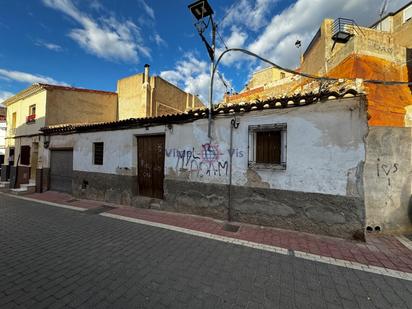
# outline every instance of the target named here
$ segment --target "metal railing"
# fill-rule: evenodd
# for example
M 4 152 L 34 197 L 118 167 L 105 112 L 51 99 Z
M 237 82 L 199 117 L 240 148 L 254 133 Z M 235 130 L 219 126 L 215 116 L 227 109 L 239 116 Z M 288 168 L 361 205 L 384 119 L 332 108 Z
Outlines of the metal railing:
M 345 18 L 338 18 L 333 22 L 332 29 L 332 39 L 336 41 L 340 41 L 344 42 L 348 41 L 351 36 L 354 35 L 354 27 L 355 23 L 353 20 Z

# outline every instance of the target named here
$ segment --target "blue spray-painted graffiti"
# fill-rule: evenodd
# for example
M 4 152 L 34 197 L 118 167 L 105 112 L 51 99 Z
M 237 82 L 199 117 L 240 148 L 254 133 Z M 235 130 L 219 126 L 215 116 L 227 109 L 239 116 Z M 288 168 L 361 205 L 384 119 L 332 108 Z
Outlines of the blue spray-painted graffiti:
M 166 149 L 166 156 L 170 158 L 176 158 L 175 170 L 177 171 L 185 170 L 198 177 L 209 176 L 227 176 L 228 172 L 229 163 L 224 157 L 225 153 L 220 148 L 219 144 L 213 144 L 207 143 L 201 145 L 200 151 L 196 151 L 194 147 L 189 150 L 182 150 L 174 148 L 172 149 Z M 244 157 L 244 151 L 239 149 L 226 150 L 229 157 L 230 156 L 240 158 Z

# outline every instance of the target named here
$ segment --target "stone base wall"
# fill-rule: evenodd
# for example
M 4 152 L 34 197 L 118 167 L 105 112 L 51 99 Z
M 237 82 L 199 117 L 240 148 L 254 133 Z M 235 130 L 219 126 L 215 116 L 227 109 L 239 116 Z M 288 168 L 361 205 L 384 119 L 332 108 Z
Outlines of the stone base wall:
M 364 202 L 362 198 L 322 194 L 240 186 L 231 186 L 231 214 L 234 221 L 294 230 L 345 238 L 363 238 L 365 225 Z M 152 208 L 211 217 L 222 220 L 227 220 L 229 186 L 227 185 L 192 182 L 172 179 L 165 179 L 164 186 L 164 200 L 160 201 L 152 198 L 143 197 L 138 195 L 138 181 L 137 176 L 131 176 L 73 171 L 73 195 L 78 198 L 98 200 L 143 208 Z
M 7 181 L 8 179 L 7 171 L 9 167 L 8 166 L 3 164 L 2 166 L 1 164 L 1 168 L 0 181 Z
M 49 185 L 50 169 L 48 168 L 44 168 L 40 169 L 37 169 L 36 172 L 36 193 L 41 193 L 46 191 L 49 190 Z
M 30 167 L 26 166 L 21 166 L 15 167 L 17 166 L 12 166 L 10 170 L 10 188 L 20 188 L 21 183 L 22 184 L 26 184 L 29 182 L 30 176 Z
M 132 205 L 135 197 L 138 193 L 137 190 L 138 186 L 137 183 L 137 176 L 129 176 L 99 173 L 77 171 L 73 171 L 73 194 L 75 197 L 89 199 L 98 200 L 126 205 Z
M 232 198 L 231 211 L 233 221 L 255 224 L 346 238 L 362 238 L 364 231 L 364 203 L 361 198 L 280 190 L 273 189 L 236 186 L 232 186 L 231 193 Z M 200 183 L 165 179 L 165 199 L 160 208 L 165 210 L 196 214 L 226 220 L 228 208 L 228 185 L 223 185 Z

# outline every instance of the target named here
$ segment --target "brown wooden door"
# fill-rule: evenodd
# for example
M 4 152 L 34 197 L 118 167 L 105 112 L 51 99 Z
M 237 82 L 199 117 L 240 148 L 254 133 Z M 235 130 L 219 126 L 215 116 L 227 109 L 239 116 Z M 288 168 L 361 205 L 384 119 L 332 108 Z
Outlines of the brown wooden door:
M 163 199 L 164 164 L 165 150 L 165 138 L 162 134 L 158 136 L 148 136 L 138 137 L 138 177 L 139 195 Z

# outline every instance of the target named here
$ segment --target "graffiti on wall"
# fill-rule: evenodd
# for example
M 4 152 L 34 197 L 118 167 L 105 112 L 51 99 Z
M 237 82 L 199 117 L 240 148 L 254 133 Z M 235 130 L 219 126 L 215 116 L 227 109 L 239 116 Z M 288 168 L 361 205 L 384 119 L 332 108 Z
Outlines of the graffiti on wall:
M 391 55 L 393 53 L 393 49 L 390 47 L 388 47 L 380 42 L 375 40 L 367 39 L 368 48 L 376 51 L 380 53 Z
M 397 163 L 382 163 L 380 159 L 378 157 L 377 168 L 377 176 L 379 177 L 383 177 L 387 178 L 388 184 L 390 187 L 391 183 L 391 176 L 399 171 L 399 164 Z
M 244 151 L 236 148 L 231 150 L 230 149 L 226 151 L 222 150 L 219 144 L 213 144 L 207 143 L 202 145 L 198 151 L 194 146 L 190 149 L 166 149 L 166 157 L 173 158 L 175 159 L 175 169 L 177 172 L 184 170 L 197 177 L 210 176 L 228 176 L 229 165 L 228 158 L 230 156 L 240 158 L 244 157 Z

